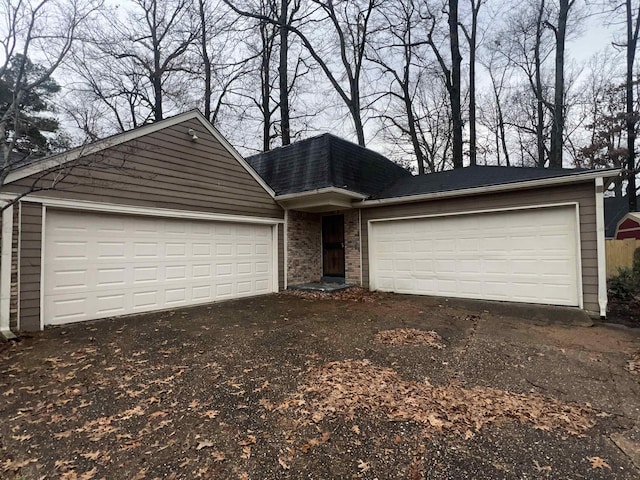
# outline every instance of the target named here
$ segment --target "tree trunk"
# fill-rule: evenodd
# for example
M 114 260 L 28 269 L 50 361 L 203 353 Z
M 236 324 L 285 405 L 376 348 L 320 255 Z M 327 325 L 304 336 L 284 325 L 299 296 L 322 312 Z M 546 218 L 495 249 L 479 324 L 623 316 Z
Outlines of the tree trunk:
M 199 0 L 198 4 L 201 26 L 201 49 L 204 72 L 204 114 L 207 119 L 212 122 L 211 113 L 211 106 L 212 90 L 211 81 L 212 77 L 211 72 L 211 61 L 208 53 L 207 42 L 207 26 L 205 6 L 205 0 Z
M 271 51 L 268 27 L 266 22 L 260 21 L 260 27 L 263 45 L 261 72 L 262 89 L 261 96 L 261 108 L 263 116 L 263 151 L 270 151 L 270 145 L 271 116 L 270 101 L 270 59 Z
M 554 101 L 549 167 L 560 168 L 563 166 L 563 143 L 564 121 L 564 58 L 567 22 L 568 14 L 573 2 L 569 0 L 560 0 L 559 4 L 558 23 L 555 31 L 556 39 Z
M 629 205 L 629 212 L 637 212 L 637 203 L 635 173 L 635 141 L 636 135 L 635 131 L 636 119 L 636 115 L 634 109 L 633 86 L 633 71 L 638 35 L 638 24 L 640 24 L 640 18 L 636 19 L 636 25 L 635 30 L 633 25 L 634 21 L 633 16 L 631 0 L 626 0 L 627 45 L 626 54 L 627 65 L 626 78 L 626 119 L 627 141 L 627 166 L 628 176 L 627 193 Z
M 471 4 L 472 8 L 472 18 L 471 33 L 469 41 L 469 63 L 470 67 L 469 74 L 469 130 L 470 134 L 469 145 L 470 165 L 475 166 L 477 161 L 476 142 L 476 99 L 475 94 L 476 72 L 475 74 L 476 66 L 477 32 L 478 13 L 482 0 L 472 0 Z
M 545 4 L 545 0 L 541 0 L 540 2 L 536 25 L 536 38 L 534 50 L 535 71 L 536 105 L 536 135 L 537 157 L 537 167 L 545 167 L 545 150 L 544 127 L 544 102 L 542 89 L 541 66 L 541 52 L 540 54 L 543 25 L 543 20 Z
M 418 167 L 418 175 L 425 175 L 425 168 L 424 155 L 418 139 L 418 134 L 416 130 L 416 122 L 409 90 L 408 81 L 402 84 L 403 90 L 403 98 L 405 103 L 405 107 L 407 115 L 408 128 L 415 156 L 416 156 Z
M 458 0 L 449 0 L 449 21 L 450 45 L 452 65 L 451 72 L 451 79 L 449 89 L 452 114 L 453 132 L 453 141 L 452 145 L 453 163 L 454 168 L 463 168 L 463 146 L 461 100 L 461 63 L 462 59 L 459 46 L 458 23 Z
M 291 141 L 290 134 L 290 124 L 288 70 L 288 36 L 289 32 L 287 28 L 284 28 L 288 20 L 289 4 L 289 0 L 281 0 L 279 24 L 280 24 L 279 33 L 280 40 L 279 53 L 279 96 L 281 123 L 282 146 L 289 145 Z

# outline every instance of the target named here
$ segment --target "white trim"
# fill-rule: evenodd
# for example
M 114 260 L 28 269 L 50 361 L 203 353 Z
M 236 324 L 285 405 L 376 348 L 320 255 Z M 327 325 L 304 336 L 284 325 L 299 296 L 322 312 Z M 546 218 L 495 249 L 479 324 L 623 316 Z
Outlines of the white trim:
M 44 319 L 45 309 L 45 294 L 44 296 L 45 288 L 45 262 L 46 220 L 46 216 L 47 208 L 44 204 L 42 207 L 42 219 L 41 226 L 42 224 L 41 239 L 41 265 L 40 288 L 40 331 L 44 330 L 45 323 Z
M 377 287 L 376 288 L 375 281 L 375 269 L 374 265 L 373 258 L 375 258 L 375 253 L 372 240 L 373 236 L 373 224 L 371 219 L 367 223 L 367 227 L 368 237 L 367 241 L 368 249 L 368 265 L 369 277 L 368 282 L 370 291 L 375 291 Z
M 249 165 L 237 151 L 199 111 L 193 110 L 147 125 L 85 145 L 17 169 L 9 173 L 5 181 L 5 185 L 21 179 L 59 166 L 82 157 L 93 154 L 98 152 L 176 125 L 189 120 L 198 120 L 207 130 L 261 186 L 273 199 L 275 193 L 265 182 Z
M 578 249 L 576 253 L 577 273 L 577 293 L 579 308 L 583 309 L 584 296 L 582 280 L 582 250 L 580 241 L 580 227 L 579 206 L 579 202 L 561 202 L 563 203 L 540 204 L 512 207 L 453 212 L 397 217 L 375 219 L 371 219 L 367 221 L 368 235 L 369 283 L 369 289 L 375 292 L 375 262 L 372 261 L 375 257 L 375 251 L 372 233 L 374 224 L 380 222 L 446 217 L 490 213 L 495 213 L 525 210 L 533 210 L 543 208 L 574 207 L 576 214 L 576 248 Z
M 367 222 L 375 222 L 390 221 L 414 219 L 450 216 L 455 216 L 473 214 L 477 214 L 512 211 L 523 210 L 528 210 L 542 208 L 548 208 L 568 206 L 574 206 L 578 205 L 578 202 L 563 202 L 561 203 L 537 204 L 509 207 L 504 207 L 489 209 L 457 211 L 444 213 L 429 214 L 408 216 L 383 218 L 377 219 L 371 219 Z
M 606 318 L 608 300 L 607 296 L 606 275 L 605 225 L 604 210 L 604 184 L 602 178 L 595 178 L 595 195 L 596 217 L 596 234 L 597 254 L 598 276 L 598 300 L 600 311 L 600 318 Z
M 347 189 L 336 187 L 324 187 L 322 188 L 294 193 L 278 195 L 273 198 L 277 201 L 280 201 L 294 199 L 303 198 L 315 195 L 331 193 L 343 195 L 355 199 L 366 199 L 368 195 L 364 195 Z
M 274 224 L 271 228 L 272 232 L 272 248 L 273 262 L 272 283 L 273 281 L 272 290 L 273 293 L 279 293 L 279 272 L 278 251 L 279 241 L 278 228 L 278 224 Z
M 359 242 L 359 246 L 360 268 L 360 285 L 362 288 L 363 282 L 363 263 L 362 244 L 363 246 L 362 237 L 362 212 L 360 208 L 358 211 L 358 220 Z
M 13 220 L 13 205 L 9 205 L 2 213 L 2 230 L 1 249 L 0 272 L 0 335 L 7 340 L 16 338 L 10 329 L 11 280 Z
M 30 196 L 22 200 L 26 202 L 40 203 L 44 206 L 72 210 L 94 211 L 99 212 L 174 218 L 179 219 L 185 219 L 235 222 L 272 225 L 275 224 L 284 223 L 284 219 L 256 217 L 202 212 L 151 207 L 143 207 L 78 200 L 70 200 L 49 198 L 33 196 Z
M 567 175 L 560 177 L 533 180 L 486 186 L 475 187 L 457 190 L 438 192 L 372 200 L 366 200 L 354 203 L 352 207 L 359 208 L 363 208 L 380 206 L 440 199 L 470 195 L 485 194 L 513 190 L 527 189 L 545 187 L 585 181 L 609 176 L 606 172 L 617 173 L 619 170 L 609 169 L 601 171 Z
M 580 225 L 580 208 L 579 203 L 575 202 L 575 214 L 576 212 L 575 221 L 576 245 L 576 262 L 577 278 L 579 301 L 579 308 L 584 309 L 583 275 L 582 260 L 582 249 Z
M 283 239 L 283 247 L 284 253 L 283 251 L 284 273 L 284 280 L 283 285 L 285 291 L 288 287 L 288 238 L 289 216 L 289 210 L 284 210 L 285 219 L 283 231 L 284 238 Z

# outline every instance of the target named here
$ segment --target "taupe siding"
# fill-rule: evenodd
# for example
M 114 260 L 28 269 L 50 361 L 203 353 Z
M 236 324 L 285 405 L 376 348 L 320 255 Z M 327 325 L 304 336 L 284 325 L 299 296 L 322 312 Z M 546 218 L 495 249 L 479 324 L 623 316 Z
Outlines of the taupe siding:
M 283 211 L 263 188 L 197 120 L 188 120 L 177 125 L 163 129 L 101 152 L 81 162 L 91 168 L 75 167 L 56 190 L 37 193 L 42 196 L 148 207 L 166 208 L 249 216 L 283 218 Z M 25 178 L 7 186 L 5 190 L 20 192 L 33 185 L 34 178 Z M 195 143 L 187 132 L 191 127 L 199 138 Z
M 19 269 L 18 265 L 19 259 L 19 254 L 20 210 L 19 203 L 13 206 L 13 220 L 12 243 L 11 268 L 10 319 L 10 328 L 13 330 L 17 330 L 19 307 L 18 309 L 19 295 L 18 281 L 19 273 Z
M 362 208 L 362 233 L 363 285 L 368 288 L 369 280 L 368 220 L 482 210 L 508 208 L 523 206 L 552 204 L 578 201 L 580 214 L 580 230 L 583 294 L 584 310 L 599 312 L 597 262 L 595 207 L 595 189 L 593 181 L 583 183 L 554 187 L 464 197 L 368 208 Z
M 20 285 L 20 294 L 19 299 L 20 305 L 19 326 L 20 330 L 33 331 L 40 329 L 40 292 L 41 270 L 42 210 L 42 205 L 22 202 L 20 212 L 20 253 L 19 257 L 20 267 L 19 281 Z

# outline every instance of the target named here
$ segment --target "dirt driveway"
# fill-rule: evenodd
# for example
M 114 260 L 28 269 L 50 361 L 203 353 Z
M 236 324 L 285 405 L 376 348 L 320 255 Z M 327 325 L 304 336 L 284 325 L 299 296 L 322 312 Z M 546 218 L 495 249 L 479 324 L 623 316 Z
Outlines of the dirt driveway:
M 640 479 L 640 357 L 640 332 L 603 326 L 583 327 L 456 308 L 435 299 L 388 295 L 347 295 L 341 299 L 304 298 L 287 293 L 174 312 L 52 328 L 0 350 L 0 478 L 129 479 L 177 478 L 240 479 L 332 479 L 593 478 Z

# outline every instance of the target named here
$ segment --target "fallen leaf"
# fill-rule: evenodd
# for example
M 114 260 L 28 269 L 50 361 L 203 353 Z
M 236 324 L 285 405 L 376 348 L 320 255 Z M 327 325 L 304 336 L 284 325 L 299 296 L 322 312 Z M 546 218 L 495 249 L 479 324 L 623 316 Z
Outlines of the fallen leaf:
M 242 451 L 241 458 L 245 459 L 249 459 L 251 456 L 251 448 L 250 446 L 246 446 L 242 448 Z
M 246 446 L 250 445 L 255 444 L 257 440 L 256 436 L 252 435 L 248 435 L 246 440 L 245 440 L 238 442 L 238 445 L 242 446 Z
M 80 455 L 85 458 L 95 461 L 96 460 L 100 457 L 102 453 L 100 450 L 95 450 L 97 451 L 91 452 L 81 453 Z
M 213 451 L 211 455 L 212 455 L 212 457 L 215 461 L 220 462 L 224 461 L 226 458 L 225 453 L 220 451 Z
M 356 435 L 360 435 L 361 432 L 359 426 L 357 425 L 353 425 L 351 429 Z
M 587 457 L 587 458 L 591 463 L 591 468 L 594 469 L 598 469 L 607 468 L 611 470 L 611 468 L 607 462 L 604 459 L 600 457 L 595 456 L 593 457 Z
M 214 447 L 214 443 L 212 441 L 208 440 L 202 440 L 204 441 L 200 441 L 196 447 L 196 450 L 200 450 L 204 448 Z
M 358 467 L 361 472 L 366 472 L 370 470 L 370 465 L 362 460 L 358 460 Z
M 212 419 L 216 418 L 218 416 L 219 412 L 218 410 L 208 410 L 203 413 L 203 416 L 208 417 L 206 418 Z
M 548 465 L 546 466 L 540 466 L 539 462 L 536 460 L 533 461 L 533 462 L 538 472 L 550 472 L 552 471 L 552 467 Z
M 280 457 L 278 459 L 278 463 L 279 463 L 283 470 L 289 470 L 290 468 L 288 464 Z

